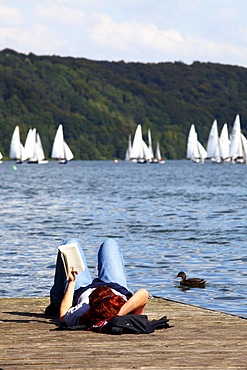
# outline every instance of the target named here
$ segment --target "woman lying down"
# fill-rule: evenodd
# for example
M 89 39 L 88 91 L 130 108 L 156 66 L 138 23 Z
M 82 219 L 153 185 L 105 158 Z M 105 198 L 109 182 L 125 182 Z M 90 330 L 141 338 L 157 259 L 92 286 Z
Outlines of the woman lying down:
M 77 325 L 84 325 L 90 327 L 102 321 L 115 315 L 121 316 L 129 314 L 138 314 L 142 315 L 148 299 L 148 291 L 142 288 L 133 294 L 128 290 L 125 272 L 124 262 L 122 252 L 117 242 L 113 239 L 108 238 L 101 245 L 98 252 L 98 277 L 92 281 L 89 270 L 87 266 L 85 255 L 80 243 L 75 239 L 68 239 L 62 244 L 76 243 L 78 247 L 86 269 L 78 272 L 70 268 L 68 279 L 66 275 L 60 251 L 58 251 L 54 281 L 54 284 L 50 292 L 50 303 L 45 312 L 47 316 L 57 316 L 60 320 L 70 326 Z

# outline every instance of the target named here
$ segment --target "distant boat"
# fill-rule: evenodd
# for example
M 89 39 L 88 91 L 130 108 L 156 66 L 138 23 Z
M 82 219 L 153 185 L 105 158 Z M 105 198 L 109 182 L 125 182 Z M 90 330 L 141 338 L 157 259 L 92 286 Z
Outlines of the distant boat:
M 129 135 L 128 144 L 128 145 L 125 156 L 125 161 L 130 161 L 130 160 L 132 156 L 132 148 L 131 139 L 131 135 Z
M 151 130 L 149 128 L 148 131 L 148 141 L 149 145 L 148 145 L 151 155 L 150 163 L 165 163 L 165 161 L 161 156 L 159 143 L 157 142 L 156 148 L 155 155 L 154 154 L 152 146 Z
M 30 128 L 25 142 L 25 148 L 27 153 L 28 159 L 28 163 L 32 163 L 45 164 L 49 161 L 45 159 L 45 157 L 40 137 L 41 136 L 37 133 L 35 128 L 31 129 Z
M 206 149 L 207 153 L 207 158 L 208 158 L 213 162 L 217 162 L 217 163 L 221 162 L 220 151 L 219 138 L 218 133 L 217 120 L 214 120 L 210 131 Z
M 36 137 L 35 139 L 36 134 L 35 129 L 32 129 L 30 128 L 27 135 L 25 142 L 24 147 L 26 151 L 26 154 L 29 160 L 31 158 L 34 156 L 35 145 L 35 143 Z
M 205 159 L 206 157 L 207 159 L 207 152 L 201 143 L 197 140 L 197 144 L 199 153 L 199 160 L 203 163 Z
M 139 124 L 136 129 L 134 137 L 132 146 L 131 155 L 130 159 L 135 162 L 136 162 L 139 160 L 144 158 L 143 147 L 142 143 L 143 141 L 142 136 L 142 132 L 141 125 Z
M 10 148 L 10 157 L 11 159 L 15 159 L 18 162 L 16 163 L 21 163 L 26 160 L 27 160 L 28 157 L 25 149 L 20 140 L 20 133 L 19 126 L 16 126 L 11 139 Z
M 245 163 L 247 164 L 247 141 L 246 137 L 242 134 L 241 135 L 241 140 L 243 152 L 243 155 Z
M 150 151 L 151 159 L 154 159 L 154 154 L 152 146 L 151 130 L 149 128 L 148 131 L 148 146 Z
M 197 135 L 194 124 L 192 124 L 190 129 L 187 141 L 187 148 L 186 157 L 194 162 L 204 162 L 205 158 L 207 158 L 207 152 L 202 145 L 198 140 Z
M 38 164 L 47 164 L 49 162 L 46 158 L 45 160 L 45 156 L 43 148 L 40 137 L 39 133 L 37 133 L 36 136 L 36 147 L 35 145 L 36 156 L 38 160 Z
M 242 143 L 241 136 L 241 130 L 240 119 L 239 115 L 236 115 L 231 134 L 230 143 L 229 153 L 229 157 L 231 158 L 232 163 L 238 162 L 239 163 L 243 163 L 244 161 L 244 156 Z
M 0 153 L 0 163 L 1 165 L 2 161 L 3 156 L 1 152 Z
M 136 129 L 131 149 L 129 150 L 130 154 L 130 159 L 132 162 L 141 163 L 145 163 L 150 162 L 152 158 L 152 154 L 150 149 L 143 139 L 141 125 L 139 124 Z
M 155 159 L 160 163 L 165 163 L 165 161 L 162 157 L 161 155 L 159 142 L 157 142 L 155 155 Z
M 145 142 L 146 141 L 142 140 L 142 146 L 143 154 L 143 158 L 139 158 L 138 162 L 140 163 L 144 163 L 151 162 L 153 158 L 153 156 L 151 152 L 149 147 L 148 146 Z
M 58 163 L 62 163 L 62 164 L 66 163 L 74 158 L 74 156 L 72 152 L 69 147 L 64 140 L 63 129 L 63 127 L 61 123 L 58 128 L 55 136 L 53 145 L 52 149 L 51 158 L 55 158 L 58 159 Z
M 164 163 L 165 161 L 161 157 L 160 153 L 159 144 L 157 144 L 158 146 L 158 153 L 156 148 L 156 156 L 155 158 L 152 146 L 151 130 L 149 128 L 148 131 L 148 146 L 146 143 L 143 139 L 141 125 L 139 124 L 136 129 L 133 141 L 133 144 L 131 144 L 131 136 L 129 135 L 128 147 L 127 148 L 125 155 L 125 161 L 129 161 L 137 163 Z
M 230 142 L 228 132 L 228 128 L 226 122 L 223 126 L 219 139 L 220 156 L 223 161 L 224 162 L 228 162 L 230 161 L 229 152 L 229 148 Z

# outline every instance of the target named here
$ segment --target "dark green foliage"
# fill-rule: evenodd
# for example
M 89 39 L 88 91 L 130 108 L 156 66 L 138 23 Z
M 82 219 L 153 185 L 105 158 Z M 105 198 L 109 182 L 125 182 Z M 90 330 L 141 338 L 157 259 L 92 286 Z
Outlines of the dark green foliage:
M 6 49 L 0 53 L 0 151 L 8 158 L 11 135 L 16 125 L 20 126 L 22 143 L 24 143 L 29 127 L 36 127 L 41 137 L 45 153 L 49 158 L 56 129 L 60 123 L 64 126 L 65 139 L 71 148 L 76 159 L 101 159 L 124 158 L 129 134 L 133 137 L 137 124 L 142 124 L 144 139 L 147 139 L 147 130 L 151 129 L 154 149 L 159 140 L 162 154 L 167 159 L 180 159 L 185 157 L 187 136 L 191 123 L 195 125 L 201 143 L 206 146 L 208 136 L 213 120 L 217 118 L 219 131 L 226 121 L 230 129 L 236 114 L 240 114 L 243 133 L 247 134 L 247 69 L 234 66 L 196 62 L 189 66 L 180 62 L 152 64 L 113 62 L 99 62 L 78 58 L 63 58 L 55 56 L 37 56 L 33 54 L 25 55 Z

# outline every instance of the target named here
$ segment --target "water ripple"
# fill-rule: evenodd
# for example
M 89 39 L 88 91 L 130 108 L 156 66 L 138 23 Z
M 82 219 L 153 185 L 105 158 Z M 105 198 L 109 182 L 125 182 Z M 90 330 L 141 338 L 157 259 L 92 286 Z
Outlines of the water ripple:
M 247 175 L 246 166 L 223 165 L 215 166 L 208 163 L 198 165 L 185 161 L 167 161 L 164 166 L 138 165 L 119 161 L 117 165 L 110 161 L 72 161 L 69 165 L 61 166 L 53 162 L 44 166 L 23 164 L 17 167 L 17 171 L 12 171 L 13 162 L 5 162 L 0 165 L 1 183 L 0 181 L 1 213 L 0 235 L 1 247 L 0 261 L 1 267 L 0 297 L 19 297 L 48 296 L 53 280 L 57 246 L 67 237 L 75 237 L 79 239 L 85 251 L 92 276 L 96 276 L 96 256 L 99 244 L 107 237 L 114 237 L 119 241 L 124 253 L 129 287 L 134 290 L 145 286 L 152 294 L 184 302 L 231 313 L 247 317 L 247 305 L 246 290 L 247 284 L 246 261 L 246 208 L 247 204 L 246 193 Z M 181 270 L 185 271 L 189 277 L 201 277 L 207 280 L 206 289 L 182 289 L 174 276 Z

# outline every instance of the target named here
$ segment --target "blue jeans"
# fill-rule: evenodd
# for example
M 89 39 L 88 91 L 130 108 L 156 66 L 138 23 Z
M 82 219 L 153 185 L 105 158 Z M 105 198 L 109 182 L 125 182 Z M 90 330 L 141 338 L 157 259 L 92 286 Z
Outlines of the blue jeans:
M 114 282 L 128 289 L 125 273 L 124 259 L 123 258 L 122 251 L 118 244 L 114 239 L 108 238 L 101 245 L 98 252 L 98 278 L 107 283 Z M 54 284 L 50 292 L 50 297 L 51 303 L 61 303 L 62 300 L 67 287 L 67 278 L 65 273 L 60 251 L 58 251 L 54 281 Z M 63 244 L 77 243 L 78 247 L 85 265 L 85 271 L 79 271 L 76 279 L 75 290 L 83 286 L 91 284 L 92 280 L 87 264 L 84 252 L 78 240 L 71 238 L 64 241 Z

